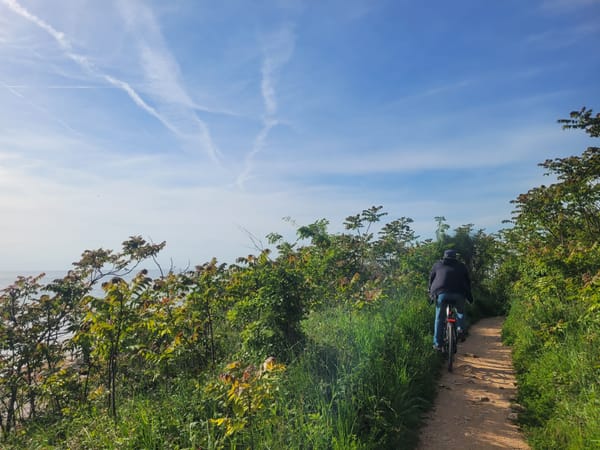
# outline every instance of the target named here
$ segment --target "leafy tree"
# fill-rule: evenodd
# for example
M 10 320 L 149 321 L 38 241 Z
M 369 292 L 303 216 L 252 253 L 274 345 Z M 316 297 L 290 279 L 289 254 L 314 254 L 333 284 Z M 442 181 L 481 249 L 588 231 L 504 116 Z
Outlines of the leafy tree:
M 517 197 L 513 214 L 513 227 L 504 233 L 509 248 L 504 269 L 514 281 L 512 293 L 514 298 L 505 328 L 507 339 L 514 344 L 514 356 L 519 378 L 521 400 L 527 409 L 523 417 L 532 430 L 533 442 L 541 448 L 590 448 L 597 442 L 600 417 L 585 412 L 597 407 L 594 400 L 598 388 L 598 372 L 600 324 L 597 313 L 600 309 L 600 173 L 600 148 L 590 146 L 581 155 L 547 160 L 540 164 L 553 179 L 551 184 L 538 186 Z M 567 128 L 581 129 L 592 137 L 600 137 L 600 115 L 593 116 L 592 110 L 583 109 L 571 113 L 570 118 L 558 120 Z
M 359 214 L 347 217 L 344 223 L 345 229 L 356 232 L 356 236 L 350 235 L 343 235 L 344 240 L 350 251 L 351 256 L 359 267 L 358 273 L 362 275 L 364 279 L 372 278 L 374 274 L 376 264 L 373 243 L 374 234 L 371 232 L 371 228 L 374 224 L 379 222 L 383 216 L 387 215 L 387 212 L 382 212 L 383 206 L 374 206 L 365 209 Z
M 44 337 L 37 320 L 32 311 L 32 304 L 39 302 L 37 298 L 41 286 L 39 282 L 43 274 L 36 277 L 20 277 L 10 286 L 2 290 L 0 297 L 0 314 L 2 320 L 0 324 L 0 385 L 2 401 L 0 415 L 2 430 L 5 435 L 15 428 L 20 415 L 24 413 L 23 404 L 28 397 L 31 415 L 36 413 L 36 403 L 34 374 L 42 369 L 42 356 L 38 346 L 43 344 Z
M 374 243 L 376 257 L 384 272 L 388 274 L 394 273 L 398 268 L 402 259 L 408 252 L 412 244 L 416 241 L 417 237 L 409 225 L 413 223 L 413 219 L 406 217 L 401 217 L 385 224 L 379 232 L 379 239 Z
M 597 113 L 594 117 L 592 109 L 587 109 L 586 107 L 582 107 L 580 111 L 571 111 L 569 119 L 559 119 L 558 122 L 563 124 L 563 128 L 568 129 L 582 129 L 592 137 L 600 137 L 600 113 Z
M 122 251 L 119 253 L 115 253 L 111 250 L 106 250 L 102 248 L 95 250 L 84 250 L 79 261 L 72 264 L 75 268 L 70 275 L 78 277 L 82 282 L 86 282 L 86 286 L 88 289 L 101 279 L 115 276 L 120 277 L 124 277 L 132 273 L 139 265 L 144 260 L 151 258 L 156 262 L 156 256 L 164 247 L 167 243 L 154 244 L 146 242 L 141 236 L 132 236 L 122 243 Z
M 127 344 L 131 345 L 132 328 L 137 320 L 136 310 L 144 291 L 148 289 L 151 281 L 146 275 L 146 271 L 142 271 L 132 280 L 131 285 L 121 278 L 115 276 L 111 281 L 103 283 L 103 288 L 106 294 L 104 298 L 97 298 L 90 296 L 85 297 L 88 312 L 82 328 L 86 330 L 84 336 L 78 335 L 77 340 L 84 339 L 88 341 L 93 339 L 94 343 L 91 349 L 91 356 L 97 358 L 99 363 L 105 365 L 104 376 L 106 380 L 104 384 L 108 393 L 109 405 L 109 411 L 113 417 L 117 418 L 117 378 L 121 353 Z
M 140 356 L 149 366 L 140 368 L 143 377 L 154 381 L 162 377 L 172 377 L 182 373 L 196 375 L 202 370 L 217 362 L 217 358 L 223 350 L 223 337 L 225 326 L 225 311 L 230 306 L 227 302 L 226 287 L 229 277 L 226 265 L 217 263 L 215 258 L 209 262 L 196 267 L 194 271 L 185 272 L 177 275 L 171 274 L 154 281 L 153 289 L 149 290 L 140 302 L 136 333 Z

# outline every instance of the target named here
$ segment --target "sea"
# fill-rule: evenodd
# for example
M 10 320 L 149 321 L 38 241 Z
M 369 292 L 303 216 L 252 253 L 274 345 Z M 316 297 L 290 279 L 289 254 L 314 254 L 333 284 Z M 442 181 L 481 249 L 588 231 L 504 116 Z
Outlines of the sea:
M 6 288 L 15 282 L 19 276 L 27 277 L 30 276 L 37 276 L 43 273 L 45 274 L 40 281 L 40 284 L 47 284 L 56 279 L 60 279 L 66 276 L 68 270 L 47 270 L 49 271 L 40 270 L 36 271 L 32 270 L 24 270 L 22 271 L 0 271 L 0 291 Z M 94 286 L 91 294 L 95 296 L 103 296 L 103 292 L 101 287 L 101 283 L 106 280 L 102 280 Z M 148 271 L 148 275 L 152 278 L 156 278 L 160 277 L 160 271 L 155 269 Z M 129 280 L 135 276 L 141 268 L 122 278 Z
M 41 281 L 42 283 L 46 283 L 50 282 L 55 279 L 62 278 L 67 274 L 67 270 L 61 271 L 57 270 L 43 271 L 24 270 L 22 271 L 0 271 L 0 289 L 4 289 L 16 281 L 19 276 L 23 276 L 25 277 L 32 276 L 36 276 L 45 273 L 44 277 Z

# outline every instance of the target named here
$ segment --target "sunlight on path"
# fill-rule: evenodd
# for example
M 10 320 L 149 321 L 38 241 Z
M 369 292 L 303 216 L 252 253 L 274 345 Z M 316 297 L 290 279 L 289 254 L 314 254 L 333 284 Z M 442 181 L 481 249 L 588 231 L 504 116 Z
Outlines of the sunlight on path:
M 458 356 L 453 374 L 445 371 L 439 382 L 438 393 L 434 408 L 430 413 L 421 432 L 419 450 L 465 449 L 475 450 L 496 449 L 529 449 L 519 429 L 513 422 L 515 415 L 510 406 L 516 395 L 516 388 L 510 349 L 502 344 L 500 335 L 503 318 L 491 318 L 482 320 L 471 328 L 467 341 L 459 345 Z

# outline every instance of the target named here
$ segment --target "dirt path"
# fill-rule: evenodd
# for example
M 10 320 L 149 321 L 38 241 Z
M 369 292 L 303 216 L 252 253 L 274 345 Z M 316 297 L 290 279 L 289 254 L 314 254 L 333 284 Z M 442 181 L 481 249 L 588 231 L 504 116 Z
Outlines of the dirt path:
M 430 413 L 425 426 L 421 432 L 419 450 L 465 449 L 473 450 L 494 449 L 530 449 L 518 428 L 512 421 L 515 415 L 510 406 L 516 392 L 510 349 L 502 344 L 500 335 L 503 318 L 488 318 L 480 321 L 470 329 L 470 335 L 464 343 L 459 344 L 458 356 L 453 373 L 449 373 L 444 368 L 444 373 L 439 382 L 439 390 L 434 409 Z

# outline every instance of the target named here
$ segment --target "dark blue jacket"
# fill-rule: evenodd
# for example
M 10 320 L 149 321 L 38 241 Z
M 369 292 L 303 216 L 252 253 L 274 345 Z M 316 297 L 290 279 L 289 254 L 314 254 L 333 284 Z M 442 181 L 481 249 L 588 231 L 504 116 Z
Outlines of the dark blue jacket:
M 455 259 L 446 258 L 435 263 L 431 270 L 429 281 L 429 291 L 431 298 L 436 298 L 440 293 L 449 292 L 463 294 L 469 302 L 473 301 L 471 290 L 471 283 L 467 267 L 461 262 Z

